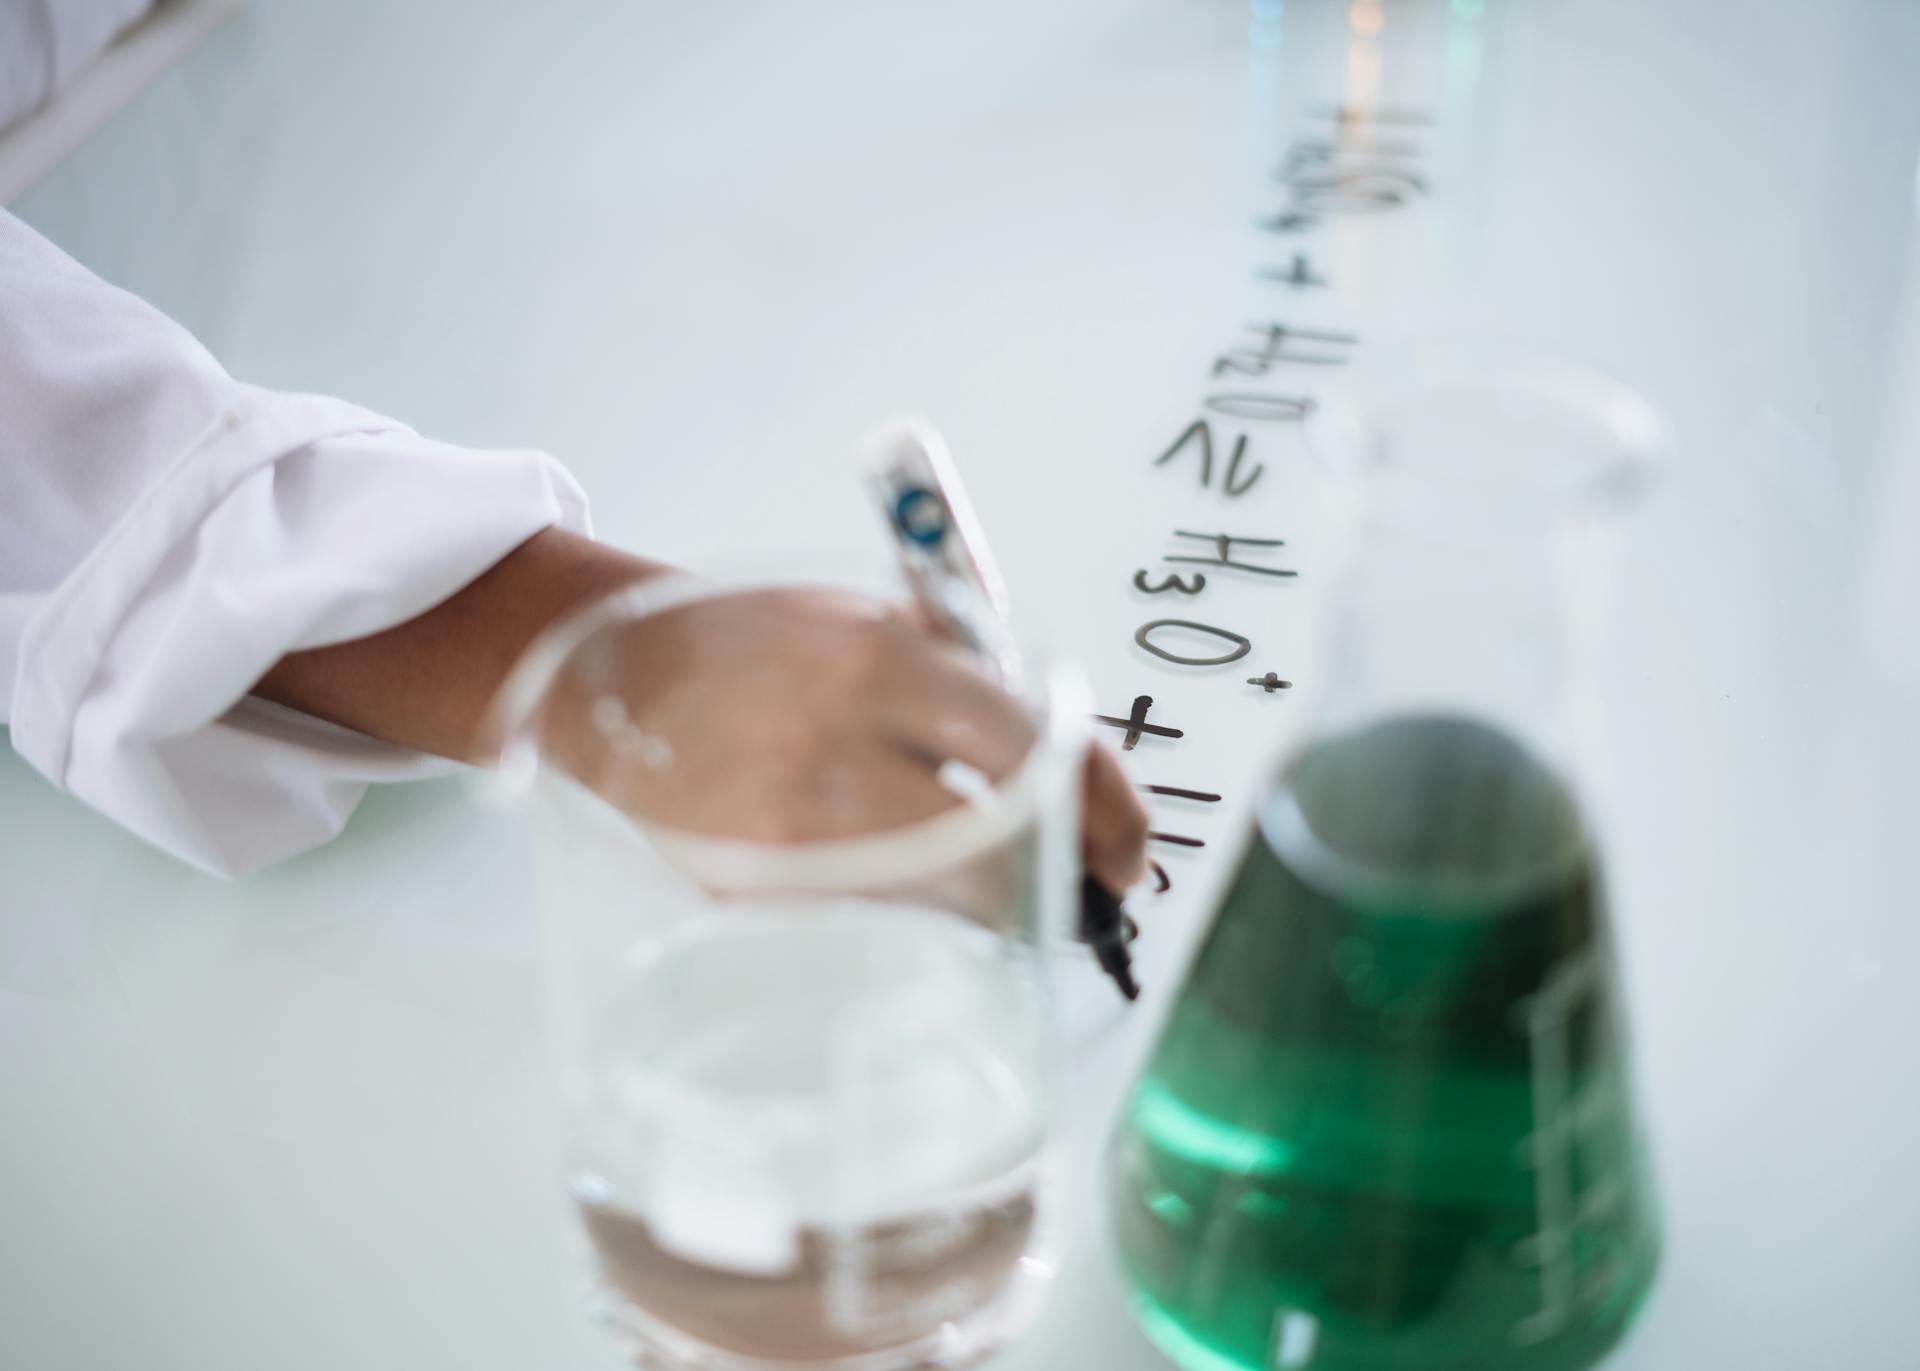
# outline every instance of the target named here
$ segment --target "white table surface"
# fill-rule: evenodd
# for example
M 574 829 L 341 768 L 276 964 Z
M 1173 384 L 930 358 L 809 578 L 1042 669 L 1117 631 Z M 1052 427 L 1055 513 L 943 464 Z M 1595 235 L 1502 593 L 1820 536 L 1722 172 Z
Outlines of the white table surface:
M 1255 318 L 1353 326 L 1367 348 L 1400 331 L 1486 325 L 1595 361 L 1637 385 L 1672 418 L 1676 451 L 1662 499 L 1635 528 L 1621 632 L 1604 676 L 1616 724 L 1595 793 L 1611 837 L 1643 1086 L 1665 1197 L 1669 1248 L 1652 1306 L 1611 1367 L 1920 1367 L 1920 1099 L 1916 1093 L 1920 905 L 1905 857 L 1920 831 L 1920 627 L 1920 7 L 1903 0 L 1461 0 L 1386 4 L 1381 38 L 1360 38 L 1373 6 L 1203 0 L 987 0 L 968 5 L 258 0 L 12 207 L 95 268 L 177 314 L 248 380 L 344 394 L 451 440 L 552 449 L 583 477 L 608 538 L 687 562 L 742 546 L 873 537 L 845 457 L 871 423 L 905 408 L 934 415 L 960 455 L 1025 617 L 1084 660 L 1106 710 L 1145 692 L 1188 739 L 1134 752 L 1136 778 L 1224 790 L 1230 812 L 1181 819 L 1210 848 L 1166 858 L 1176 889 L 1144 913 L 1146 1001 L 1127 1017 L 1085 999 L 1067 1133 L 1085 1167 L 1053 1303 L 999 1371 L 1160 1366 L 1122 1311 L 1096 1208 L 1096 1151 L 1231 847 L 1257 774 L 1311 704 L 1150 662 L 1130 642 L 1150 603 L 1126 587 L 1175 526 L 1228 522 L 1218 497 L 1150 461 L 1195 414 L 1212 357 Z M 617 1357 L 581 1315 L 585 1269 L 556 1185 L 526 867 L 505 825 L 450 781 L 375 794 L 338 843 L 238 885 L 202 879 L 93 817 L 7 754 L 0 769 L 0 1366 L 201 1371 L 613 1368 Z M 1430 197 L 1404 214 L 1330 239 L 1340 280 L 1308 310 L 1249 270 L 1284 257 L 1253 222 L 1275 206 L 1269 171 L 1303 108 L 1373 80 L 1369 43 L 1395 42 L 1379 98 L 1406 86 L 1437 110 Z M 1266 432 L 1267 484 L 1231 509 L 1233 531 L 1288 537 L 1303 573 L 1296 597 L 1222 591 L 1221 612 L 1258 639 L 1253 667 L 1313 681 L 1304 621 L 1317 552 L 1294 436 Z

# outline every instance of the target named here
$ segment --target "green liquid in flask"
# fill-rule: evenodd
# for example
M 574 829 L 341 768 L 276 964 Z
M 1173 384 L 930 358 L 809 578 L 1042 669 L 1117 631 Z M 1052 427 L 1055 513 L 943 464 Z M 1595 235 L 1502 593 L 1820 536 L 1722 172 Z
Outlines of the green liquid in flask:
M 1283 775 L 1125 1115 L 1115 1144 L 1115 1233 L 1137 1313 L 1156 1344 L 1187 1371 L 1570 1371 L 1592 1366 L 1626 1329 L 1648 1289 L 1658 1257 L 1657 1224 L 1630 1095 L 1601 891 L 1576 801 L 1554 774 L 1504 733 L 1460 717 L 1413 715 L 1311 746 Z

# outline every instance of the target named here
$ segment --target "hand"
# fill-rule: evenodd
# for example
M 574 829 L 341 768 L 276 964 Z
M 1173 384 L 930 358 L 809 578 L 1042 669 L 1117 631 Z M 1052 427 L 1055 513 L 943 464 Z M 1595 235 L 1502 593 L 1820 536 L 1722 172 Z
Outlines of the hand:
M 875 833 L 951 811 L 960 800 L 940 779 L 940 764 L 952 758 L 999 783 L 1015 770 L 1034 742 L 1028 716 L 974 655 L 923 630 L 908 613 L 851 593 L 783 588 L 726 595 L 656 612 L 602 631 L 555 684 L 542 733 L 543 745 L 582 781 L 628 811 L 703 835 L 771 842 L 809 841 Z M 1109 752 L 1094 746 L 1085 764 L 1083 850 L 1089 870 L 1116 892 L 1139 880 L 1145 868 L 1146 815 Z
M 968 654 L 915 626 L 905 614 L 857 597 L 818 591 L 771 591 L 716 600 L 651 617 L 623 630 L 621 647 L 634 667 L 628 722 L 639 729 L 641 709 L 654 721 L 650 734 L 679 751 L 706 832 L 793 839 L 854 831 L 877 811 L 896 824 L 927 816 L 955 802 L 935 776 L 939 759 L 956 756 L 997 779 L 1028 744 L 1024 715 Z M 464 589 L 414 620 L 365 638 L 288 655 L 255 687 L 258 695 L 405 747 L 472 761 L 489 760 L 478 740 L 481 718 L 506 672 L 540 630 L 584 602 L 667 569 L 556 528 L 531 538 Z M 1111 754 L 1095 746 L 1086 763 L 1083 846 L 1088 869 L 1117 893 L 1145 872 L 1146 815 Z M 571 730 L 574 768 L 591 776 L 596 745 L 591 700 L 584 694 L 553 723 Z

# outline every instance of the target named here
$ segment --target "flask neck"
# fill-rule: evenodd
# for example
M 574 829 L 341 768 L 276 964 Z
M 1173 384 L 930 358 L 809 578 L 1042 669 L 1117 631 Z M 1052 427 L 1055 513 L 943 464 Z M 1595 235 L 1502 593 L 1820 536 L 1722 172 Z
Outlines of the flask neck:
M 1606 378 L 1549 360 L 1483 345 L 1427 343 L 1406 351 L 1399 364 L 1326 406 L 1310 436 L 1323 467 L 1335 478 L 1346 529 L 1344 566 L 1329 606 L 1318 732 L 1348 732 L 1387 718 L 1423 716 L 1463 720 L 1506 734 L 1550 764 L 1565 764 L 1572 718 L 1585 712 L 1580 684 L 1609 598 L 1611 533 L 1643 488 L 1661 426 L 1639 397 Z
M 1569 550 L 1553 526 L 1529 526 L 1512 517 L 1409 522 L 1363 513 L 1353 536 L 1349 561 L 1332 595 L 1317 732 L 1346 732 L 1389 717 L 1438 716 L 1470 719 L 1505 732 L 1546 757 L 1561 752 L 1570 704 L 1574 629 L 1579 618 L 1568 576 Z

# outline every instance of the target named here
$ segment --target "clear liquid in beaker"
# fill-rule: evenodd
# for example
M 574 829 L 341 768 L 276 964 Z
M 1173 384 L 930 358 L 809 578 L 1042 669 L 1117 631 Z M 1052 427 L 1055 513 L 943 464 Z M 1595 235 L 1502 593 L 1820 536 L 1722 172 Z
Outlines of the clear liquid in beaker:
M 939 911 L 845 901 L 764 909 L 712 920 L 651 950 L 622 980 L 597 1019 L 589 1103 L 581 1113 L 575 1191 L 619 1323 L 642 1344 L 674 1355 L 827 1366 L 921 1343 L 937 1344 L 927 1364 L 958 1364 L 970 1341 L 997 1340 L 1022 1313 L 1039 1231 L 1042 1128 L 1031 988 L 1006 972 L 999 941 L 968 921 Z

